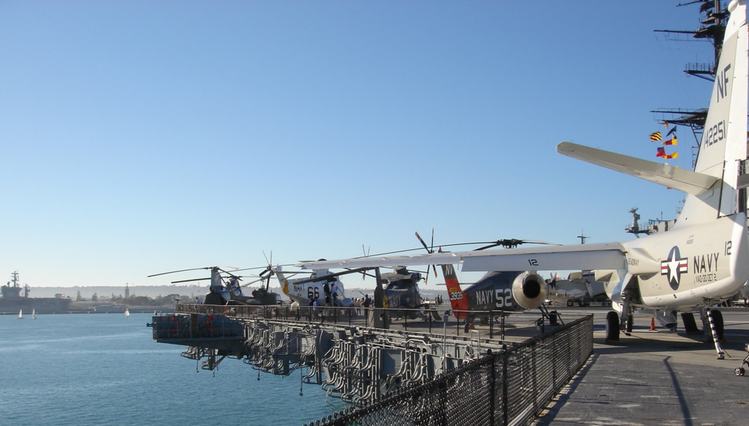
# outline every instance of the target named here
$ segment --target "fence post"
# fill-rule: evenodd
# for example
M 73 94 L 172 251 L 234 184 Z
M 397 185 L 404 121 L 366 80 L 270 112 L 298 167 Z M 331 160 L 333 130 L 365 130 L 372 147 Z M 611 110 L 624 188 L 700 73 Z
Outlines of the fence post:
M 488 351 L 491 361 L 489 365 L 490 369 L 489 384 L 490 382 L 489 397 L 489 423 L 494 426 L 495 422 L 495 417 L 496 379 L 495 362 L 496 356 L 492 352 L 490 348 Z
M 494 315 L 493 310 L 491 310 L 489 316 L 489 338 L 492 339 L 493 339 L 493 323 Z
M 504 340 L 505 338 L 505 318 L 504 311 L 501 315 L 500 328 L 501 326 L 501 340 Z
M 502 346 L 502 390 L 503 412 L 503 424 L 506 425 L 509 423 L 508 416 L 509 407 L 508 406 L 508 383 L 507 379 L 508 365 L 508 358 L 507 347 L 504 343 Z
M 533 398 L 533 402 L 534 416 L 538 411 L 538 393 L 537 376 L 536 351 L 537 346 L 539 342 L 536 342 L 531 345 L 532 375 L 532 384 Z
M 440 408 L 440 420 L 439 424 L 445 425 L 448 424 L 448 418 L 446 410 L 448 405 L 447 400 L 448 393 L 447 392 L 447 384 L 443 377 L 439 385 L 440 393 L 442 401 L 442 404 L 439 404 Z
M 551 338 L 551 350 L 552 372 L 552 384 L 554 389 L 556 390 L 556 368 L 557 348 L 556 350 L 557 344 L 556 345 L 557 337 L 557 332 Z

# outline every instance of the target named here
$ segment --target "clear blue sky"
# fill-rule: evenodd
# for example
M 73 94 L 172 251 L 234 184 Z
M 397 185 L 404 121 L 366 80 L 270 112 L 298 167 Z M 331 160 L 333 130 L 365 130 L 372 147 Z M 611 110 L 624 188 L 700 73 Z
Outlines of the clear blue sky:
M 648 133 L 662 128 L 649 110 L 660 107 L 700 107 L 706 105 L 711 84 L 682 74 L 685 62 L 711 61 L 711 48 L 704 42 L 671 42 L 651 31 L 656 28 L 696 29 L 698 22 L 696 6 L 675 8 L 677 1 L 571 2 L 421 1 L 126 1 L 0 1 L 0 243 L 0 280 L 17 268 L 29 285 L 140 284 L 167 282 L 143 278 L 158 271 L 208 265 L 246 266 L 264 263 L 262 251 L 274 251 L 274 262 L 359 255 L 362 242 L 378 251 L 416 246 L 414 230 L 427 234 L 434 225 L 438 243 L 514 237 L 574 244 L 582 228 L 593 243 L 629 239 L 623 231 L 632 206 L 639 206 L 643 217 L 673 216 L 682 194 L 558 155 L 555 146 L 564 139 L 655 160 Z M 681 128 L 680 166 L 689 167 L 691 135 Z

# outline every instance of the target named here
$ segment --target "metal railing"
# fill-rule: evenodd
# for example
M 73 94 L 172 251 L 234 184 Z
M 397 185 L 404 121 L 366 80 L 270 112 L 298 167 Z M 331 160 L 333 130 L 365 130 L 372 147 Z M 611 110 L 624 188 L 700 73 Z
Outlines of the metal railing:
M 582 366 L 592 352 L 593 341 L 592 337 L 593 317 L 589 315 L 573 321 L 548 333 L 485 356 L 439 376 L 427 383 L 402 389 L 375 402 L 346 410 L 316 421 L 311 425 L 375 425 L 386 424 L 390 426 L 411 425 L 506 425 L 527 424 L 573 376 Z
M 295 321 L 313 324 L 341 324 L 377 328 L 400 328 L 407 331 L 440 332 L 447 324 L 455 330 L 454 335 L 468 334 L 469 328 L 474 325 L 484 325 L 484 337 L 490 339 L 504 339 L 508 318 L 512 315 L 514 324 L 525 322 L 529 327 L 538 321 L 538 313 L 513 313 L 501 310 L 483 311 L 464 311 L 450 310 L 448 305 L 428 309 L 380 308 L 355 306 L 349 307 L 318 306 L 264 305 L 227 305 L 177 304 L 176 313 L 220 314 L 239 319 L 272 319 L 288 321 Z M 455 319 L 455 314 L 462 319 Z M 449 312 L 445 318 L 445 311 Z

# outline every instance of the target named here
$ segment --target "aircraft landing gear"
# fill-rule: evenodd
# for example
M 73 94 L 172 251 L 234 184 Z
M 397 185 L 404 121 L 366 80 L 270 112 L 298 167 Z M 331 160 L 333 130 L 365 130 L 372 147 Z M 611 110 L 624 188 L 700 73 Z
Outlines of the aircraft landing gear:
M 718 340 L 724 343 L 724 324 L 723 319 L 722 312 L 716 309 L 710 311 L 713 318 L 714 325 L 717 333 Z
M 708 308 L 705 308 L 702 313 L 703 319 L 703 323 L 707 322 L 709 327 L 717 355 L 717 359 L 725 359 L 725 353 L 722 348 L 720 342 L 721 338 L 723 335 L 723 320 L 720 311 Z
M 699 330 L 698 330 L 694 316 L 691 312 L 686 313 L 681 313 L 682 319 L 686 333 L 689 335 L 694 335 L 699 334 Z
M 606 318 L 606 341 L 619 341 L 619 336 L 620 326 L 618 313 L 615 311 L 609 311 Z

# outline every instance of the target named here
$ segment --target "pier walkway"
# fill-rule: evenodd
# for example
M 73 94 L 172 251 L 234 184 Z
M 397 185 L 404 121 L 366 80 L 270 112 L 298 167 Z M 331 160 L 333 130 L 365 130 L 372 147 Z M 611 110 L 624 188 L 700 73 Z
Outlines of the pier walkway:
M 625 336 L 616 344 L 605 343 L 604 336 L 605 310 L 579 310 L 580 313 L 595 314 L 594 353 L 569 385 L 553 400 L 538 420 L 538 424 L 600 424 L 623 425 L 676 424 L 692 425 L 703 424 L 746 424 L 749 417 L 749 377 L 738 377 L 733 373 L 746 355 L 744 345 L 749 342 L 749 310 L 742 308 L 722 310 L 725 319 L 726 359 L 717 361 L 711 339 L 687 338 L 681 329 L 675 334 L 664 330 L 648 331 L 649 316 L 638 314 L 632 336 Z

